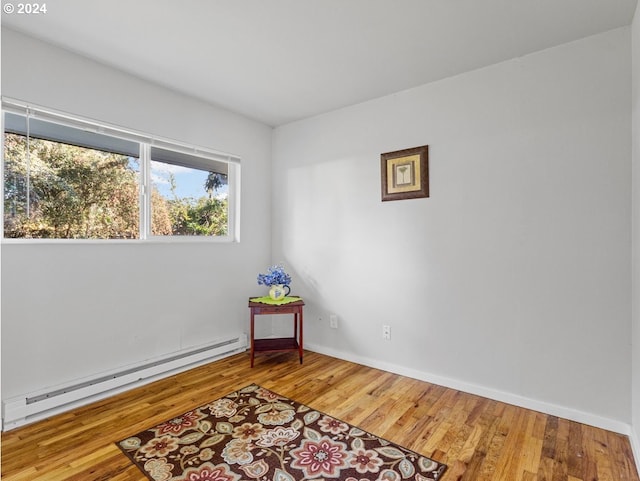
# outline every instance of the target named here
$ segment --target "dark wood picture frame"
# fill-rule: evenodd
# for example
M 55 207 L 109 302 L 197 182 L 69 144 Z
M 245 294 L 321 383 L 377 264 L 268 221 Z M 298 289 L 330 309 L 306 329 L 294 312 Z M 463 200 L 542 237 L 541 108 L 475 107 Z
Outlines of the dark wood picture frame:
M 381 154 L 381 177 L 382 201 L 386 201 L 416 198 L 429 197 L 428 145 Z

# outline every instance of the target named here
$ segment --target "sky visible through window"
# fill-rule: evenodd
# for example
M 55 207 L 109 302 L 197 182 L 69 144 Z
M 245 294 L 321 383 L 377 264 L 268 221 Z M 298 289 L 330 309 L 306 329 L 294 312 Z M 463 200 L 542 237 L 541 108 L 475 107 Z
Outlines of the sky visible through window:
M 171 176 L 173 176 L 175 183 L 175 195 L 179 198 L 192 198 L 197 199 L 209 195 L 204 186 L 209 173 L 205 171 L 161 162 L 151 161 L 151 180 L 162 196 L 168 199 L 173 198 L 174 194 L 171 189 Z M 226 198 L 228 193 L 228 186 L 224 185 L 214 194 L 220 198 Z

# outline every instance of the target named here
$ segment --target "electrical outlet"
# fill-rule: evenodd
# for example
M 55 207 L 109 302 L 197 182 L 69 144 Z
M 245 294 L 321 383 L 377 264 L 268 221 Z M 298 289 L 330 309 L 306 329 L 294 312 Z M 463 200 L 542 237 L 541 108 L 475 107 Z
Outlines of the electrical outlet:
M 337 315 L 333 314 L 331 314 L 330 317 L 330 327 L 334 329 L 337 329 L 338 327 L 338 319 Z
M 382 335 L 383 339 L 388 340 L 390 340 L 391 337 L 390 332 L 390 326 L 388 325 L 383 325 L 382 330 Z

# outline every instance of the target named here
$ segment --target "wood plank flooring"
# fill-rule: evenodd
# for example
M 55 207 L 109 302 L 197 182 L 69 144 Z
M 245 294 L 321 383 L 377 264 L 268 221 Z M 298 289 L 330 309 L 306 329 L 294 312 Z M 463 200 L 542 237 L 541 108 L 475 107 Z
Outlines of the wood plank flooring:
M 295 353 L 257 355 L 254 369 L 249 368 L 249 354 L 242 353 L 31 425 L 2 434 L 1 478 L 6 481 L 40 480 L 53 481 L 146 481 L 145 477 L 113 443 L 251 383 L 255 383 L 447 464 L 444 481 L 477 481 L 494 480 L 529 481 L 639 481 L 629 442 L 625 436 L 506 404 L 306 351 L 303 365 L 299 364 Z

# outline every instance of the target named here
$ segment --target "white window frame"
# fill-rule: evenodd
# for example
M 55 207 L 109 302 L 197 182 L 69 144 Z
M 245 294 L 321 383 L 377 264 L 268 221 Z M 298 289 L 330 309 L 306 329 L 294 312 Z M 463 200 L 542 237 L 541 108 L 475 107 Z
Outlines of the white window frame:
M 138 143 L 140 147 L 139 161 L 140 165 L 140 230 L 138 239 L 58 239 L 4 238 L 4 220 L 0 227 L 1 243 L 119 243 L 160 242 L 194 242 L 227 243 L 240 242 L 240 180 L 241 160 L 239 156 L 199 146 L 194 146 L 178 141 L 148 134 L 58 111 L 3 97 L 1 118 L 2 134 L 0 141 L 1 160 L 0 165 L 0 175 L 3 181 L 0 187 L 0 194 L 4 200 L 4 151 L 5 112 L 11 113 L 79 129 L 93 132 Z M 150 154 L 152 146 L 217 162 L 222 162 L 228 165 L 227 179 L 229 192 L 227 200 L 228 216 L 228 230 L 225 236 L 194 236 L 175 235 L 159 236 L 151 234 L 151 205 Z M 4 218 L 4 202 L 0 208 Z

